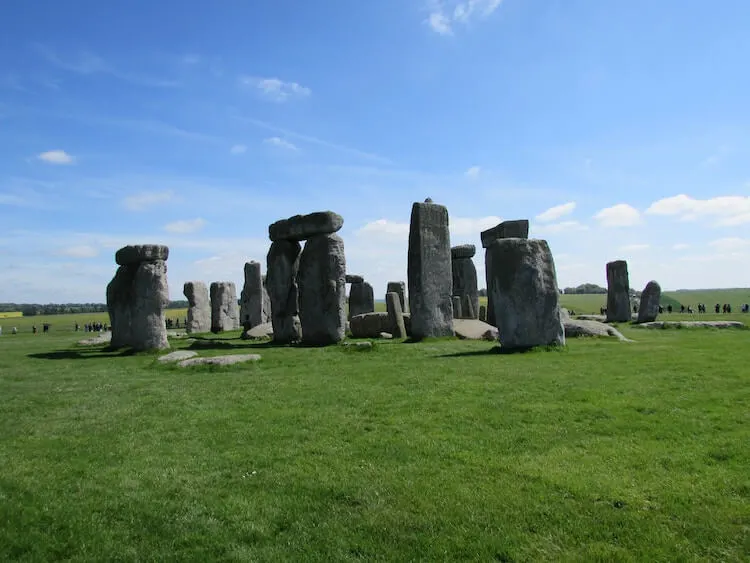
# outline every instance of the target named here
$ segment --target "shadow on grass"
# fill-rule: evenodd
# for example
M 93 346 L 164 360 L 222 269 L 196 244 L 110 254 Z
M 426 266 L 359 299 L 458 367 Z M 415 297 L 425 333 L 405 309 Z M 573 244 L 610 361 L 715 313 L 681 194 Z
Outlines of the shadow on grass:
M 525 348 L 518 348 L 510 349 L 499 346 L 495 346 L 485 350 L 459 352 L 434 356 L 440 358 L 463 357 L 479 356 L 498 355 L 512 355 L 531 354 L 549 352 L 564 352 L 566 348 L 558 346 L 544 346 Z
M 117 350 L 109 348 L 94 350 L 79 350 L 73 349 L 63 350 L 41 353 L 28 354 L 27 357 L 35 359 L 54 360 L 82 360 L 108 358 L 127 357 L 135 355 L 140 352 L 130 349 Z

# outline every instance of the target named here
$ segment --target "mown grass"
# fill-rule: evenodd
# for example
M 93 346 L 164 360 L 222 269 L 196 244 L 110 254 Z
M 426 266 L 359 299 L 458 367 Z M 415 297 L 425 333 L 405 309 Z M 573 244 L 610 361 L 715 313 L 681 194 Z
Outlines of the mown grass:
M 184 370 L 156 363 L 154 354 L 126 354 L 75 346 L 73 334 L 0 336 L 0 559 L 33 561 L 382 560 L 618 561 L 745 560 L 750 556 L 750 370 L 746 369 L 750 331 L 726 330 L 641 331 L 620 326 L 635 344 L 590 339 L 571 341 L 565 351 L 496 355 L 490 343 L 441 340 L 412 344 L 379 341 L 371 352 L 344 348 L 277 348 L 240 341 L 237 333 L 171 343 L 209 354 L 257 350 L 264 358 L 256 365 Z

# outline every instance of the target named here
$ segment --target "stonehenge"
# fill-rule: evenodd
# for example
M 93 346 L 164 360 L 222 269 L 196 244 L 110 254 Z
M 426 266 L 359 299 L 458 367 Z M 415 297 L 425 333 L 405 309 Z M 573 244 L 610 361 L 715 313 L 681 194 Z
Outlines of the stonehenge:
M 200 333 L 209 332 L 211 328 L 211 307 L 208 289 L 205 283 L 197 281 L 186 282 L 183 287 L 183 293 L 188 300 L 188 304 L 186 330 L 187 333 Z
M 223 282 L 213 282 L 210 286 L 211 312 L 211 332 L 216 333 L 238 329 L 240 326 L 239 311 L 239 307 L 236 294 L 236 287 L 233 282 L 225 281 Z
M 512 350 L 551 345 L 565 345 L 565 336 L 559 304 L 559 294 L 553 257 L 546 241 L 520 238 L 505 238 L 496 240 L 489 245 L 486 252 L 486 264 L 488 281 L 488 295 L 492 297 L 501 348 Z
M 638 311 L 637 323 L 655 322 L 658 314 L 661 296 L 661 288 L 658 282 L 652 280 L 647 283 L 641 295 L 640 304 Z
M 169 303 L 166 261 L 169 255 L 169 247 L 158 245 L 133 245 L 123 247 L 116 252 L 115 259 L 119 266 L 115 275 L 107 287 L 106 292 L 107 305 L 112 331 L 111 348 L 129 347 L 138 350 L 164 349 L 169 348 L 164 311 Z
M 418 340 L 429 337 L 454 336 L 453 319 L 451 256 L 449 221 L 447 208 L 437 203 L 413 203 L 410 224 L 407 267 L 409 307 L 411 315 L 411 334 L 414 339 Z
M 274 341 L 279 344 L 286 344 L 298 342 L 301 338 L 301 328 L 299 316 L 299 304 L 297 278 L 300 256 L 302 249 L 298 241 L 279 240 L 272 243 L 267 256 L 267 286 L 271 308 L 271 319 L 273 327 Z
M 478 318 L 479 302 L 477 274 L 473 259 L 476 252 L 476 246 L 469 244 L 452 247 L 451 252 L 451 260 L 453 291 L 453 296 L 459 296 L 460 312 L 454 311 L 454 318 Z
M 608 287 L 607 295 L 606 322 L 629 322 L 631 318 L 630 291 L 628 269 L 627 262 L 623 260 L 617 260 L 606 264 L 606 275 Z
M 265 280 L 261 273 L 261 264 L 255 261 L 251 261 L 244 264 L 244 284 L 240 296 L 240 323 L 245 332 L 257 326 L 268 322 L 269 317 L 268 294 L 265 285 Z

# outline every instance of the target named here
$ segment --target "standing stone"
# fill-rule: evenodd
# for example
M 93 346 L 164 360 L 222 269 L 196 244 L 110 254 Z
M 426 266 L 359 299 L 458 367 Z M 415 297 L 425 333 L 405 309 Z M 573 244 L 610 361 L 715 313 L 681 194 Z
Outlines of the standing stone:
M 454 319 L 459 319 L 463 318 L 462 309 L 462 301 L 460 296 L 454 295 L 452 298 L 453 316 Z
M 388 292 L 386 295 L 386 304 L 390 328 L 390 332 L 394 338 L 402 339 L 407 337 L 403 313 L 401 306 L 401 300 L 399 294 L 395 292 Z
M 263 291 L 262 289 L 263 309 L 263 322 L 266 323 L 270 322 L 271 318 L 271 311 L 270 298 L 268 293 L 267 284 L 267 276 L 263 274 L 262 279 L 262 283 Z
M 454 336 L 453 319 L 451 257 L 448 211 L 444 206 L 432 203 L 414 203 L 411 215 L 408 254 L 408 287 L 412 337 L 418 340 L 427 337 Z
M 479 320 L 486 322 L 487 318 L 487 306 L 483 305 L 481 305 L 479 309 Z
M 476 268 L 473 261 L 473 257 L 477 251 L 475 245 L 461 245 L 451 248 L 452 264 L 453 296 L 460 296 L 461 304 L 461 316 L 456 316 L 454 311 L 454 318 L 477 318 L 479 302 L 477 275 Z
M 169 347 L 166 329 L 166 320 L 164 312 L 169 303 L 166 261 L 170 250 L 164 245 L 134 245 L 123 247 L 116 252 L 115 259 L 120 266 L 111 282 L 107 286 L 106 296 L 112 334 L 111 346 L 115 348 L 129 346 L 136 350 L 164 349 Z
M 623 260 L 612 261 L 606 264 L 606 273 L 608 286 L 607 301 L 607 307 L 606 322 L 627 322 L 631 320 L 629 276 L 627 266 L 627 262 Z
M 546 241 L 514 238 L 496 240 L 487 249 L 490 282 L 487 293 L 492 295 L 501 346 L 507 349 L 523 349 L 537 346 L 565 344 L 564 329 L 560 314 L 559 295 L 553 258 Z
M 368 283 L 363 281 L 352 283 L 349 296 L 349 306 L 348 317 L 350 320 L 352 316 L 371 312 L 375 312 L 374 293 L 373 287 Z
M 299 286 L 299 308 L 303 343 L 311 345 L 325 345 L 337 343 L 344 339 L 346 326 L 346 266 L 343 240 L 336 233 L 311 236 L 306 243 L 299 262 L 298 282 Z
M 401 281 L 391 281 L 387 283 L 387 289 L 386 293 L 394 292 L 398 294 L 401 305 L 402 312 L 405 313 L 407 312 L 406 301 L 406 286 L 405 282 Z
M 209 332 L 211 328 L 211 307 L 208 289 L 205 283 L 197 281 L 184 283 L 183 292 L 188 301 L 186 333 L 200 333 Z
M 496 240 L 506 238 L 518 238 L 527 239 L 529 230 L 529 220 L 513 220 L 502 222 L 496 226 L 481 233 L 481 239 L 483 248 L 487 248 Z M 495 318 L 495 309 L 491 294 L 488 290 L 487 323 L 493 326 L 497 326 L 497 322 Z M 485 253 L 486 279 L 487 288 L 489 288 L 490 279 L 489 274 L 490 269 L 489 264 L 490 257 Z
M 280 240 L 272 243 L 267 256 L 267 285 L 271 308 L 271 314 L 274 337 L 274 342 L 281 344 L 298 342 L 301 338 L 301 328 L 299 316 L 298 291 L 297 279 L 301 248 L 300 242 Z
M 655 321 L 657 317 L 660 303 L 661 293 L 661 288 L 657 281 L 653 281 L 648 282 L 641 295 L 640 304 L 638 311 L 637 323 L 651 322 Z
M 261 263 L 252 261 L 245 264 L 244 269 L 244 284 L 240 299 L 240 323 L 244 330 L 247 331 L 267 321 L 264 308 L 264 290 L 263 277 L 261 273 Z
M 236 287 L 234 283 L 226 281 L 224 282 L 213 282 L 210 286 L 211 312 L 211 332 L 216 333 L 227 331 L 235 330 L 240 327 L 239 316 L 239 308 L 236 293 Z

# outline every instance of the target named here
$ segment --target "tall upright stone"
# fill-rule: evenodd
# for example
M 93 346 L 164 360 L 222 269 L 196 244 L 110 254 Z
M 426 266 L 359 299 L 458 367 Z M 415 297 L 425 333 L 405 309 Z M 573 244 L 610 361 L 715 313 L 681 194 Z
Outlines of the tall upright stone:
M 298 275 L 300 320 L 302 328 L 302 342 L 309 345 L 325 345 L 337 343 L 344 339 L 346 326 L 346 266 L 343 240 L 337 234 L 322 234 L 309 237 L 300 257 Z
M 488 279 L 488 295 L 492 295 L 501 346 L 506 349 L 524 349 L 538 346 L 566 344 L 559 304 L 559 294 L 553 257 L 546 241 L 515 238 L 495 240 L 487 249 Z
M 244 283 L 240 299 L 240 323 L 245 331 L 249 330 L 268 321 L 267 311 L 264 305 L 264 297 L 265 290 L 263 277 L 261 273 L 261 263 L 254 261 L 250 261 L 245 264 L 244 269 Z
M 271 244 L 267 257 L 267 269 L 266 282 L 271 308 L 271 317 L 273 328 L 274 342 L 281 344 L 298 342 L 301 338 L 301 328 L 299 314 L 299 301 L 297 280 L 301 250 L 301 246 L 298 241 L 277 240 Z
M 606 264 L 606 273 L 608 286 L 607 299 L 607 311 L 606 318 L 607 322 L 627 322 L 631 320 L 630 291 L 627 262 L 623 260 L 612 261 Z
M 387 288 L 386 293 L 394 292 L 398 294 L 401 305 L 402 312 L 405 313 L 409 310 L 407 309 L 406 294 L 406 283 L 402 281 L 389 281 L 387 284 Z
M 388 292 L 386 295 L 386 305 L 389 322 L 390 332 L 394 338 L 401 339 L 407 337 L 403 313 L 400 297 L 397 292 Z
M 213 282 L 210 286 L 211 312 L 211 331 L 215 333 L 226 331 L 236 330 L 240 327 L 239 312 L 239 307 L 236 292 L 236 287 L 233 282 L 226 281 L 222 282 Z
M 457 317 L 454 311 L 454 317 L 458 318 L 477 318 L 479 302 L 477 274 L 473 259 L 476 252 L 476 246 L 469 244 L 456 246 L 451 249 L 453 290 L 453 295 L 460 297 L 461 307 L 461 316 Z
M 462 304 L 462 300 L 460 296 L 455 295 L 452 297 L 453 317 L 455 319 L 463 319 Z
M 507 238 L 515 238 L 528 239 L 529 227 L 529 220 L 511 220 L 501 222 L 496 226 L 482 232 L 481 235 L 482 246 L 486 249 L 496 240 Z M 495 318 L 495 309 L 489 289 L 490 278 L 489 277 L 489 255 L 485 252 L 485 262 L 486 268 L 485 272 L 488 291 L 487 323 L 493 326 L 497 326 L 497 322 Z
M 651 322 L 655 321 L 657 317 L 659 309 L 661 294 L 661 288 L 658 282 L 652 280 L 647 283 L 641 295 L 637 321 L 638 323 Z
M 202 333 L 211 331 L 211 306 L 209 296 L 208 288 L 204 282 L 197 281 L 186 282 L 183 287 L 183 292 L 188 301 L 186 332 L 191 333 Z
M 128 346 L 136 350 L 165 349 L 169 347 L 166 330 L 166 320 L 164 312 L 169 303 L 166 261 L 170 250 L 164 245 L 133 245 L 121 248 L 116 252 L 115 259 L 119 267 L 114 277 L 107 287 L 106 296 L 112 334 L 111 346 L 116 348 Z
M 412 337 L 418 340 L 427 337 L 454 336 L 453 319 L 451 255 L 448 211 L 445 206 L 426 202 L 413 204 L 410 225 L 408 256 L 408 287 Z
M 375 312 L 374 292 L 372 285 L 364 281 L 351 283 L 349 298 L 348 318 L 351 319 L 352 316 L 371 312 Z

